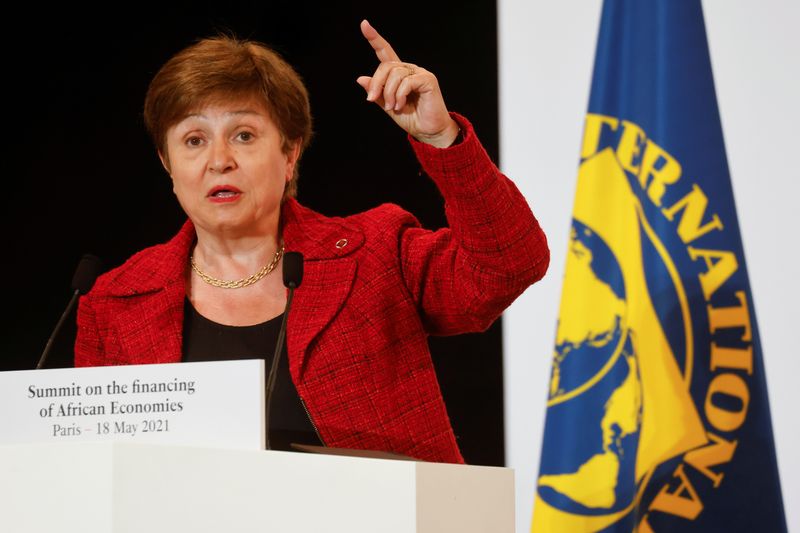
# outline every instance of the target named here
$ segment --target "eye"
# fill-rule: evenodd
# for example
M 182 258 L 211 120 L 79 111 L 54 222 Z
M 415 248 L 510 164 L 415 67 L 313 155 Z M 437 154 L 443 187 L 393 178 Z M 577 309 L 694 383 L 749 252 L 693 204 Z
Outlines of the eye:
M 200 137 L 196 136 L 192 136 L 188 138 L 187 138 L 185 142 L 186 145 L 192 147 L 196 147 L 201 146 L 203 141 Z
M 241 141 L 248 142 L 253 140 L 254 139 L 254 135 L 252 132 L 248 131 L 240 131 L 237 136 Z

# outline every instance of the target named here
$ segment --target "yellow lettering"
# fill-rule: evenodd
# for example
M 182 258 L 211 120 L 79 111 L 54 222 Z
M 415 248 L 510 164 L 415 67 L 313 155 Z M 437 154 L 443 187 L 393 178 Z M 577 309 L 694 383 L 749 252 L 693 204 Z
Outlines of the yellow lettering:
M 693 520 L 699 515 L 703 508 L 703 505 L 696 491 L 689 480 L 683 468 L 683 464 L 679 464 L 673 475 L 680 479 L 680 483 L 673 492 L 669 492 L 669 485 L 664 485 L 654 499 L 649 508 L 650 511 L 658 511 L 682 517 L 686 519 Z
M 693 467 L 713 481 L 715 488 L 718 488 L 725 474 L 713 472 L 709 467 L 730 462 L 737 446 L 737 441 L 730 442 L 712 433 L 707 433 L 708 438 L 715 443 L 691 451 L 685 454 L 684 458 L 685 462 Z
M 618 119 L 612 117 L 596 114 L 587 114 L 586 116 L 583 143 L 581 151 L 581 158 L 584 159 L 596 154 L 598 147 L 603 125 L 610 126 L 612 131 L 616 131 L 619 123 Z
M 712 342 L 711 349 L 711 359 L 710 366 L 712 371 L 716 371 L 720 368 L 737 369 L 744 370 L 751 375 L 753 370 L 752 366 L 753 362 L 752 351 L 751 345 L 745 348 L 735 348 L 719 347 L 717 344 Z
M 639 174 L 639 181 L 642 188 L 646 189 L 649 197 L 656 206 L 660 206 L 667 185 L 674 184 L 681 176 L 681 165 L 668 153 L 650 140 L 647 140 Z
M 641 150 L 645 143 L 646 136 L 643 130 L 635 124 L 628 121 L 623 120 L 623 131 L 619 142 L 617 148 L 616 154 L 621 166 L 626 170 L 636 175 L 639 173 L 639 165 L 634 163 L 637 157 L 641 154 Z
M 708 307 L 708 312 L 711 332 L 714 333 L 719 329 L 738 327 L 744 327 L 744 332 L 741 340 L 748 343 L 752 339 L 750 318 L 747 304 L 746 293 L 743 291 L 737 291 L 735 295 L 739 301 L 739 305 L 719 308 L 715 308 L 710 305 Z
M 636 533 L 655 533 L 651 527 L 648 522 L 649 514 L 645 514 L 637 526 Z
M 745 382 L 740 376 L 730 373 L 718 374 L 710 383 L 705 403 L 705 413 L 710 423 L 719 430 L 729 432 L 738 429 L 744 421 L 749 403 L 749 391 Z M 715 395 L 723 395 L 740 399 L 741 408 L 735 412 L 715 405 L 714 401 Z
M 671 206 L 662 210 L 663 214 L 672 222 L 677 212 L 683 212 L 678 227 L 678 233 L 684 243 L 689 243 L 702 236 L 714 229 L 723 230 L 723 225 L 717 214 L 713 214 L 711 221 L 701 225 L 703 219 L 705 214 L 708 202 L 707 196 L 698 185 L 693 184 L 691 193 L 690 192 Z
M 735 255 L 731 252 L 723 250 L 696 249 L 688 245 L 687 250 L 692 260 L 696 260 L 701 257 L 705 262 L 707 271 L 698 275 L 704 294 L 705 299 L 709 301 L 714 292 L 738 269 L 738 262 Z

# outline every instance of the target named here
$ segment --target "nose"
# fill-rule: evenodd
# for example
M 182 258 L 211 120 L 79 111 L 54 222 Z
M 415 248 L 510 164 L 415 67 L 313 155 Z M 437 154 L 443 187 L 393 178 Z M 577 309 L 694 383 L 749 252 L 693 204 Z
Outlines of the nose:
M 212 143 L 209 155 L 208 170 L 215 173 L 224 173 L 236 168 L 236 163 L 233 151 L 226 141 L 221 139 Z

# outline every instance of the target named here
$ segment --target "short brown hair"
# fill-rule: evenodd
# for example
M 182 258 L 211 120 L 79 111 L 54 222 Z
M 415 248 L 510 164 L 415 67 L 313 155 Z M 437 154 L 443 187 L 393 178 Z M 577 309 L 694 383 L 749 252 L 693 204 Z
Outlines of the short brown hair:
M 286 154 L 296 143 L 300 143 L 300 155 L 312 137 L 312 122 L 308 92 L 297 72 L 273 50 L 263 43 L 224 35 L 203 39 L 179 52 L 167 61 L 150 82 L 144 105 L 144 119 L 145 125 L 157 149 L 167 158 L 166 131 L 192 112 L 208 104 L 220 101 L 255 98 L 263 104 L 282 135 L 282 148 Z M 284 199 L 296 195 L 298 171 L 295 164 L 294 175 L 285 190 Z

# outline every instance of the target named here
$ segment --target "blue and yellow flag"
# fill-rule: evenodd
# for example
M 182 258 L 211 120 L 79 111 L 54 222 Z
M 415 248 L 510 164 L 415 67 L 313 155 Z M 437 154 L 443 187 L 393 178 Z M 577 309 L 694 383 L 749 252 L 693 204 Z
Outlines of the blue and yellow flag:
M 722 136 L 700 0 L 604 0 L 589 109 L 586 118 L 549 391 L 546 423 L 532 525 L 532 532 L 786 531 L 771 425 L 762 356 Z

